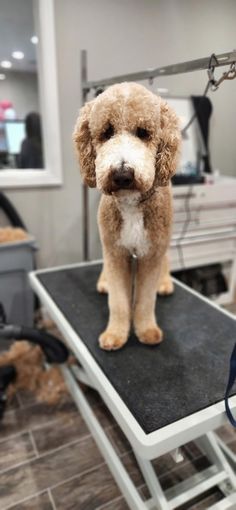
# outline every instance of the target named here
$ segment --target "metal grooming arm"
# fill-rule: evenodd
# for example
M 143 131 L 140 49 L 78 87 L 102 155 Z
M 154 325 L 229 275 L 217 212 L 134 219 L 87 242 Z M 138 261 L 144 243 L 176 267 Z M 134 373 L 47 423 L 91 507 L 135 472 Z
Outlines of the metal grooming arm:
M 87 93 L 92 89 L 102 88 L 113 84 L 125 81 L 134 81 L 151 80 L 155 78 L 155 77 L 166 76 L 181 74 L 201 70 L 208 70 L 209 68 L 210 57 L 203 58 L 156 68 L 149 69 L 135 73 L 126 74 L 94 81 L 87 81 L 86 77 L 87 74 L 82 75 L 82 90 Z M 214 56 L 214 68 L 236 63 L 236 50 Z M 85 68 L 87 71 L 87 54 L 86 50 L 82 50 L 82 61 Z

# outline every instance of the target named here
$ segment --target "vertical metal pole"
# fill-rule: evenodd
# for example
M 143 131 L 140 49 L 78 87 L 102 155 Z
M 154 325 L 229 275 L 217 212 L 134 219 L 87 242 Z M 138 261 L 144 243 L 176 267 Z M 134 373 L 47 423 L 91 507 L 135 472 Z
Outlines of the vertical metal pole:
M 83 216 L 82 220 L 83 222 L 83 260 L 88 262 L 89 258 L 89 248 L 88 244 L 89 238 L 88 240 L 89 234 L 89 213 L 88 188 L 84 183 L 82 186 L 82 191 L 83 195 L 82 196 Z
M 82 215 L 83 229 L 82 233 L 83 239 L 83 259 L 88 262 L 89 258 L 89 204 L 88 187 L 83 184 L 82 191 Z M 87 82 L 87 51 L 82 49 L 81 54 L 81 107 L 85 104 L 87 97 L 87 90 L 83 88 L 84 83 Z

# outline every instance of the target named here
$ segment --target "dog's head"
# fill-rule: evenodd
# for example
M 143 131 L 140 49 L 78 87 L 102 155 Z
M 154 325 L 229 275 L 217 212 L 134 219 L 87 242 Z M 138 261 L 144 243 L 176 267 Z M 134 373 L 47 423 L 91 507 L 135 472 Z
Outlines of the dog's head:
M 122 83 L 110 87 L 95 99 L 89 102 L 82 108 L 74 130 L 73 138 L 79 158 L 81 172 L 84 182 L 91 187 L 96 187 L 101 191 L 108 194 L 122 190 L 135 190 L 144 193 L 156 186 L 165 186 L 176 169 L 180 144 L 180 133 L 177 116 L 167 103 L 144 87 L 134 83 Z

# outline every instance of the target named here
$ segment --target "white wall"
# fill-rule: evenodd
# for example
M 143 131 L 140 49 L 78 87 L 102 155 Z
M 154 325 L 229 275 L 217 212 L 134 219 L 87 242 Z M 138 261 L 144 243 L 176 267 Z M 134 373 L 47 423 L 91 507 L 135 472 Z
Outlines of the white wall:
M 6 79 L 0 81 L 0 101 L 6 99 L 12 102 L 18 118 L 24 118 L 31 111 L 39 111 L 39 104 L 38 91 L 37 76 L 35 73 L 27 72 L 11 72 L 5 72 Z
M 55 0 L 60 105 L 61 135 L 63 156 L 64 184 L 61 189 L 9 191 L 8 196 L 13 200 L 41 247 L 40 265 L 50 265 L 73 262 L 82 259 L 81 183 L 74 157 L 71 140 L 71 134 L 80 102 L 80 74 L 79 70 L 80 52 L 82 48 L 88 49 L 89 65 L 89 79 L 95 79 L 206 56 L 231 50 L 236 46 L 235 41 L 236 2 L 232 0 L 197 0 L 66 0 Z M 213 164 L 227 173 L 236 175 L 235 165 L 236 159 L 235 128 L 236 95 L 235 93 L 236 81 L 225 83 L 219 91 L 211 95 L 214 105 L 211 142 Z M 188 75 L 159 80 L 160 86 L 168 86 L 173 94 L 201 94 L 205 86 L 207 77 L 205 72 L 196 72 Z M 91 257 L 97 257 L 100 252 L 96 223 L 97 193 L 92 191 L 90 195 L 91 221 Z

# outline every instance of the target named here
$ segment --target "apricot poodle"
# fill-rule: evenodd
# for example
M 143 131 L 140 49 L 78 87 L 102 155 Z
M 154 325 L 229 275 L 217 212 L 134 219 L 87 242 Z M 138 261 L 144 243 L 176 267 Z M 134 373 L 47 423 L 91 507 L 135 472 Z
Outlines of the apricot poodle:
M 98 224 L 103 248 L 104 264 L 97 286 L 98 292 L 109 292 L 109 321 L 106 329 L 99 337 L 100 347 L 107 350 L 120 349 L 127 341 L 132 322 L 139 341 L 151 345 L 160 343 L 164 335 L 156 322 L 155 311 L 156 293 L 168 294 L 173 292 L 173 285 L 170 277 L 166 253 L 170 239 L 172 214 L 170 179 L 175 172 L 178 160 L 181 136 L 177 116 L 166 102 L 141 85 L 133 83 L 121 83 L 110 87 L 82 108 L 74 130 L 73 139 L 79 159 L 81 173 L 84 183 L 91 187 L 97 187 L 102 193 L 98 214 Z M 132 282 L 131 255 L 136 255 L 137 261 L 134 296 L 132 301 Z

